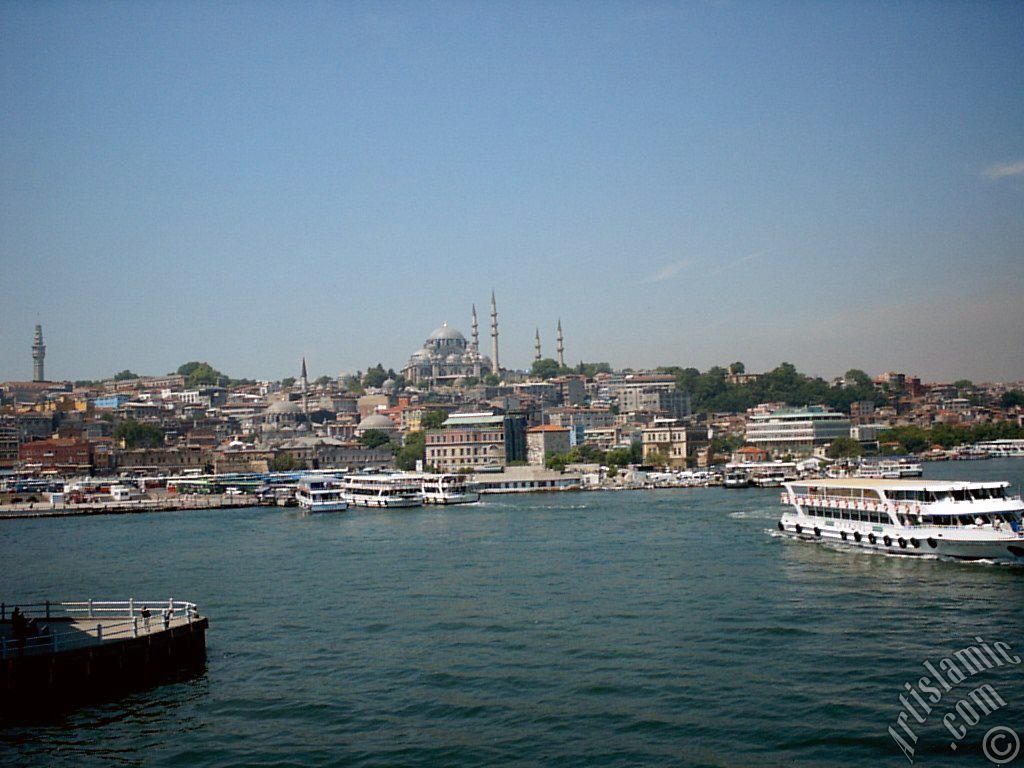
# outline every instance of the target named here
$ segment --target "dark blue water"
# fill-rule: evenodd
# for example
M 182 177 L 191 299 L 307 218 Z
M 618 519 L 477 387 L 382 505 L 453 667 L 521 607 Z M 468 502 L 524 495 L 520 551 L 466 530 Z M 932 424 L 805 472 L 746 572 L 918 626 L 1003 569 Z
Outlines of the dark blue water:
M 900 712 L 899 693 L 925 673 L 922 667 L 982 638 L 1005 641 L 1024 654 L 1021 610 L 1024 569 L 845 552 L 772 536 L 779 511 L 777 491 L 686 490 L 493 497 L 477 506 L 301 517 L 292 510 L 260 509 L 2 522 L 0 526 L 0 592 L 4 599 L 171 597 L 197 601 L 210 620 L 208 672 L 198 679 L 145 691 L 108 704 L 83 708 L 55 720 L 0 723 L 0 762 L 21 765 L 262 765 L 461 766 L 492 765 L 871 766 L 908 764 L 887 731 Z M 915 762 L 922 765 L 986 765 L 980 739 L 995 724 L 1024 730 L 1024 664 L 981 673 L 946 695 L 917 735 Z M 991 683 L 1007 704 L 975 725 L 953 751 L 940 717 L 981 682 Z M 927 466 L 926 475 L 1024 480 L 1024 461 L 1004 460 Z

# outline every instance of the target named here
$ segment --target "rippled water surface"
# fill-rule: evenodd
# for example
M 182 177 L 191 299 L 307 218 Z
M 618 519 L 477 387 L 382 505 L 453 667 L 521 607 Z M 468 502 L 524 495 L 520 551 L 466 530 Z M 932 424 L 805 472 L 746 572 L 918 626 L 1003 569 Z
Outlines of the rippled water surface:
M 888 730 L 900 711 L 899 695 L 933 663 L 982 637 L 1021 650 L 1023 569 L 846 552 L 774 536 L 778 491 L 688 489 L 641 492 L 498 496 L 474 506 L 302 517 L 292 510 L 261 509 L 1 522 L 0 589 L 3 599 L 170 597 L 197 601 L 210 620 L 207 674 L 49 720 L 0 723 L 0 762 L 21 765 L 344 765 L 463 766 L 486 765 L 907 765 Z M 944 696 L 924 725 L 916 725 L 916 765 L 985 765 L 981 736 L 995 724 L 1024 730 L 1024 664 L 979 673 Z M 954 752 L 941 716 L 983 681 L 992 684 L 1007 704 L 972 727 Z M 1024 460 L 928 465 L 927 476 L 1024 480 Z

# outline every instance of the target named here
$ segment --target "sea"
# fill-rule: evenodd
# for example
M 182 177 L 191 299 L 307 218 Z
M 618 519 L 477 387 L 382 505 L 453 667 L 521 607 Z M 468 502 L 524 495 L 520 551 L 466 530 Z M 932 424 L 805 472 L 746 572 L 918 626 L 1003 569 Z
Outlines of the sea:
M 698 488 L 625 492 L 585 492 L 492 496 L 475 505 L 303 516 L 298 510 L 274 508 L 0 521 L 0 600 L 11 603 L 69 599 L 194 600 L 209 621 L 206 670 L 193 678 L 43 717 L 10 716 L 0 722 L 0 764 L 22 766 L 768 766 L 993 765 L 1012 757 L 1024 730 L 1024 567 L 873 554 L 781 537 L 775 528 L 781 509 L 778 490 Z M 930 700 L 918 681 L 963 649 L 982 645 L 1008 649 L 1005 662 L 947 682 Z M 925 477 L 1024 482 L 1024 459 L 925 464 Z

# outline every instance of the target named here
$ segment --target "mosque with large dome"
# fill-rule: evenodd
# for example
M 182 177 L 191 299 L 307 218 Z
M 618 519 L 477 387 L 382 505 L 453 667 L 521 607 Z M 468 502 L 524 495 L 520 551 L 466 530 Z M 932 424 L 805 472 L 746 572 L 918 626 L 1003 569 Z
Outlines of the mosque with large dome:
M 497 373 L 497 313 L 494 298 L 492 293 L 491 323 L 492 357 L 488 357 L 480 353 L 478 326 L 475 305 L 472 311 L 472 344 L 461 332 L 445 323 L 430 334 L 423 346 L 412 355 L 403 371 L 406 381 L 413 385 L 440 385 L 453 384 L 458 380 L 472 377 L 478 379 L 490 372 Z

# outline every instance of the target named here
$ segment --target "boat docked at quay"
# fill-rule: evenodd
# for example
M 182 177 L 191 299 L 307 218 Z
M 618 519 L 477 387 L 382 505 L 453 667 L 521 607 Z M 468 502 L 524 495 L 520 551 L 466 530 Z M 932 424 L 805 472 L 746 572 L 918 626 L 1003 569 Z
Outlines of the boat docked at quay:
M 450 505 L 454 504 L 473 503 L 479 501 L 481 494 L 470 485 L 467 476 L 459 474 L 446 473 L 444 474 L 424 474 L 421 479 L 421 491 L 424 504 Z
M 344 485 L 338 478 L 327 476 L 303 476 L 297 483 L 295 494 L 296 501 L 303 510 L 314 513 L 344 511 L 348 506 L 344 493 Z
M 361 474 L 345 476 L 344 497 L 350 506 L 377 508 L 404 508 L 422 506 L 423 500 L 420 476 L 400 473 L 390 474 Z
M 897 479 L 844 478 L 787 482 L 780 500 L 793 509 L 783 513 L 778 525 L 778 530 L 802 539 L 837 542 L 878 551 L 910 555 L 936 555 L 969 560 L 986 559 L 1024 563 L 1024 531 L 1021 520 L 1024 504 L 1019 496 L 1009 494 L 1007 482 L 930 481 Z

